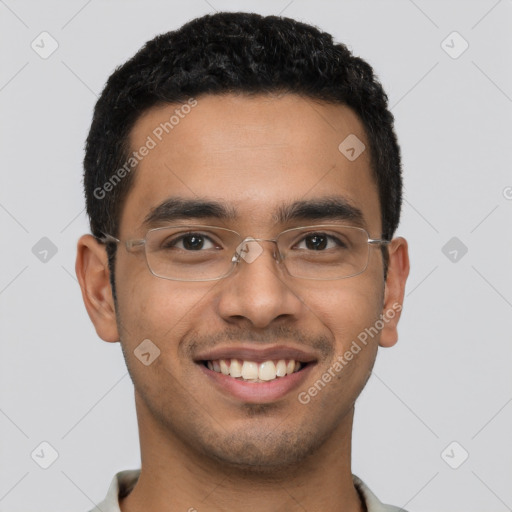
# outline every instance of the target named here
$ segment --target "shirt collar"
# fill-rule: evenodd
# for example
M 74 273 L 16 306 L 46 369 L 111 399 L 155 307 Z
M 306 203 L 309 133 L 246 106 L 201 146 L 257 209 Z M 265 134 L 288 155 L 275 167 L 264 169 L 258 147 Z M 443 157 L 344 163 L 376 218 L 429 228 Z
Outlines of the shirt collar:
M 121 512 L 119 505 L 119 499 L 128 495 L 134 487 L 140 475 L 140 470 L 126 470 L 117 473 L 114 477 L 110 485 L 106 498 L 93 509 L 89 512 Z M 404 509 L 384 504 L 377 498 L 361 479 L 352 474 L 355 486 L 366 505 L 367 512 L 407 512 Z

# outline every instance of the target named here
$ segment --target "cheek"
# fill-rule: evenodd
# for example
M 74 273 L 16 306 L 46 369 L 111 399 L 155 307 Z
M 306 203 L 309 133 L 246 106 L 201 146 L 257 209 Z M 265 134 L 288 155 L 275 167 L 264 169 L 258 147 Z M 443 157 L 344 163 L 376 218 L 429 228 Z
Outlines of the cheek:
M 143 272 L 130 275 L 130 282 L 126 279 L 118 291 L 119 321 L 123 351 L 126 363 L 137 390 L 155 409 L 155 415 L 161 401 L 165 401 L 171 407 L 175 404 L 188 400 L 187 392 L 183 395 L 184 389 L 188 387 L 193 363 L 185 357 L 180 347 L 180 341 L 195 326 L 204 323 L 204 317 L 201 313 L 205 302 L 209 300 L 212 283 L 183 283 L 157 278 L 145 268 Z M 142 353 L 150 353 L 150 362 L 146 366 Z
M 344 414 L 363 389 L 371 373 L 377 354 L 379 335 L 370 330 L 381 316 L 383 284 L 370 272 L 344 281 L 340 280 L 337 286 L 324 286 L 323 292 L 310 290 L 308 296 L 304 297 L 305 301 L 333 338 L 334 352 L 331 359 L 322 362 L 318 370 L 316 378 L 329 384 L 314 385 L 323 391 L 317 392 L 310 388 L 311 392 L 316 393 L 317 407 L 323 411 L 324 421 L 328 416 L 334 421 L 337 415 Z M 339 403 L 339 407 L 332 406 Z
M 297 291 L 318 321 L 322 323 L 332 334 L 336 352 L 340 353 L 345 350 L 360 333 L 374 324 L 382 312 L 383 298 L 383 284 L 369 268 L 365 273 L 349 279 L 323 283 L 319 280 L 309 287 Z
M 162 353 L 171 354 L 175 357 L 179 347 L 174 341 L 181 339 L 183 333 L 190 329 L 190 325 L 199 320 L 200 310 L 209 297 L 209 292 L 215 283 L 185 283 L 159 278 L 151 274 L 144 264 L 140 262 L 139 266 L 130 268 L 120 266 L 117 279 L 118 313 L 121 336 L 125 348 L 133 350 L 145 339 L 149 339 L 159 347 Z

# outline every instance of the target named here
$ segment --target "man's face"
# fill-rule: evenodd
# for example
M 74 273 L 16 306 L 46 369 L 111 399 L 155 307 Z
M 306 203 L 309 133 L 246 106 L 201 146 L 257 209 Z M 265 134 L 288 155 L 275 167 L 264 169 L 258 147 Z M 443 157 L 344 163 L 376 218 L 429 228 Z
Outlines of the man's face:
M 139 421 L 182 444 L 189 451 L 233 465 L 268 467 L 296 463 L 319 448 L 327 439 L 344 434 L 351 423 L 352 406 L 367 380 L 376 355 L 379 336 L 375 337 L 305 405 L 298 400 L 299 393 L 312 387 L 350 347 L 362 331 L 375 324 L 382 312 L 385 293 L 381 249 L 371 247 L 368 268 L 358 276 L 339 280 L 309 280 L 289 277 L 272 256 L 273 243 L 261 242 L 264 252 L 251 263 L 242 260 L 229 278 L 206 282 L 182 282 L 158 278 L 149 272 L 143 251 L 128 253 L 121 243 L 116 258 L 119 333 L 127 364 L 135 386 Z M 330 218 L 297 219 L 284 223 L 276 223 L 276 209 L 294 202 L 336 197 L 362 212 L 362 225 L 373 238 L 381 238 L 381 221 L 378 192 L 371 170 L 368 149 L 352 162 L 337 148 L 348 135 L 354 134 L 368 147 L 362 124 L 350 109 L 302 99 L 294 95 L 253 97 L 228 95 L 198 97 L 196 106 L 158 142 L 153 130 L 170 118 L 179 104 L 149 109 L 137 122 L 131 134 L 131 148 L 136 151 L 150 136 L 158 143 L 138 165 L 133 185 L 123 206 L 119 239 L 144 238 L 149 227 L 142 224 L 149 212 L 171 197 L 217 201 L 237 211 L 238 219 L 188 218 L 171 222 L 222 226 L 256 238 L 272 239 L 285 229 L 307 225 L 341 223 Z M 265 383 L 247 383 L 207 368 L 204 357 L 256 361 L 290 359 L 293 354 L 298 361 L 308 362 L 300 372 Z M 146 338 L 159 348 L 161 354 L 147 367 L 133 353 Z

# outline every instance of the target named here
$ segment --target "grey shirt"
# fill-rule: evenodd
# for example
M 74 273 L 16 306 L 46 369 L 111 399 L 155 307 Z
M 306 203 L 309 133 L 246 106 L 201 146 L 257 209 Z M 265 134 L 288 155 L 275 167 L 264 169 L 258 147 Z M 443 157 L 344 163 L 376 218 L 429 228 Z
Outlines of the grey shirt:
M 120 472 L 115 475 L 110 485 L 107 495 L 104 500 L 89 512 L 121 512 L 119 505 L 119 498 L 127 496 L 131 492 L 137 481 L 141 470 L 126 470 Z M 401 508 L 389 505 L 383 504 L 357 476 L 353 475 L 354 484 L 360 495 L 366 504 L 367 512 L 408 512 Z

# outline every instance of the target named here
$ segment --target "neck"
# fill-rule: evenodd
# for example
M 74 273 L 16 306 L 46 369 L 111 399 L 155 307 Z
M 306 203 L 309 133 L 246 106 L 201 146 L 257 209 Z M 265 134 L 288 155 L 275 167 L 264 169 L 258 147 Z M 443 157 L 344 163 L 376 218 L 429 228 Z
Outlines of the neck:
M 290 512 L 321 510 L 325 512 L 363 512 L 365 509 L 354 486 L 351 473 L 351 436 L 353 416 L 352 408 L 338 428 L 314 454 L 292 467 L 273 466 L 260 469 L 230 466 L 208 458 L 182 443 L 149 416 L 140 414 L 142 406 L 139 401 L 137 405 L 141 446 L 141 473 L 138 481 L 132 492 L 120 502 L 122 512 L 141 512 L 147 510 L 157 510 L 161 512 L 184 511 L 216 512 L 228 510 L 250 510 L 254 512 L 273 510 L 286 510 Z

